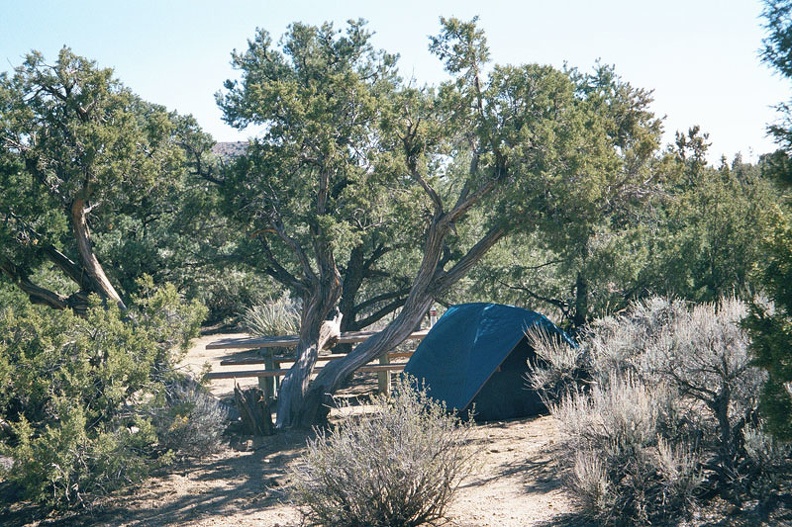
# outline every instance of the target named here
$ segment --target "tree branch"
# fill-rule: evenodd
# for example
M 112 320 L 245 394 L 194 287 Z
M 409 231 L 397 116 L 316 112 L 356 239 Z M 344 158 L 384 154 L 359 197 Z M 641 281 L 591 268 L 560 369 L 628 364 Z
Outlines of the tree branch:
M 79 265 L 67 257 L 67 256 L 50 244 L 43 248 L 43 253 L 78 285 L 84 290 L 91 290 L 91 282 L 84 269 Z
M 307 285 L 298 279 L 278 262 L 267 241 L 262 235 L 259 239 L 269 264 L 263 271 L 280 283 L 297 291 L 304 291 Z
M 63 310 L 69 307 L 69 299 L 65 296 L 42 287 L 35 284 L 27 277 L 25 273 L 9 260 L 3 258 L 0 262 L 0 270 L 10 278 L 29 298 L 32 303 L 41 304 L 57 309 Z
M 317 278 L 311 266 L 310 261 L 305 251 L 298 241 L 293 238 L 287 233 L 286 228 L 277 210 L 273 208 L 270 212 L 270 224 L 275 232 L 281 240 L 285 242 L 291 249 L 299 261 L 306 279 L 314 282 Z M 270 261 L 275 261 L 274 256 Z
M 505 168 L 501 166 L 502 161 L 499 161 L 496 167 L 494 176 L 488 180 L 471 194 L 469 192 L 467 188 L 463 189 L 453 209 L 447 214 L 449 222 L 454 222 L 458 219 L 466 214 L 469 210 L 490 193 L 494 190 L 505 176 L 507 172 Z
M 410 291 L 408 289 L 406 292 L 370 315 L 358 321 L 355 321 L 359 328 L 364 328 L 378 321 L 388 314 L 393 312 L 400 307 L 403 306 L 406 298 L 406 293 Z
M 406 157 L 406 162 L 409 174 L 421 187 L 429 197 L 433 204 L 435 212 L 435 216 L 440 216 L 443 212 L 443 206 L 441 198 L 423 177 L 418 169 L 417 157 L 422 148 L 415 144 L 417 135 L 421 120 L 419 119 L 414 124 L 410 119 L 405 136 L 401 137 Z
M 501 226 L 494 226 L 474 245 L 468 251 L 450 270 L 446 272 L 439 269 L 440 273 L 433 281 L 431 288 L 432 292 L 439 292 L 445 290 L 452 285 L 465 276 L 476 263 L 506 234 L 506 230 Z
M 523 292 L 532 298 L 549 304 L 554 306 L 560 310 L 564 318 L 569 318 L 569 310 L 568 303 L 561 300 L 551 298 L 542 296 L 523 286 L 516 286 L 508 284 L 499 279 L 498 281 L 501 285 L 509 289 Z M 539 268 L 550 263 L 536 267 Z

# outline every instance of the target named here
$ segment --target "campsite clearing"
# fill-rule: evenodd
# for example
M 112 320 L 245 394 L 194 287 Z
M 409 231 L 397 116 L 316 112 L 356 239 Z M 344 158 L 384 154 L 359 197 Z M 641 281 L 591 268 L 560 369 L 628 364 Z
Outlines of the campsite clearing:
M 281 432 L 275 436 L 262 438 L 239 438 L 215 456 L 191 464 L 181 470 L 153 480 L 111 504 L 110 514 L 102 518 L 101 525 L 112 527 L 182 526 L 187 527 L 290 527 L 299 525 L 300 514 L 285 501 L 289 482 L 285 469 L 304 448 L 306 436 L 300 433 Z M 573 507 L 558 478 L 556 448 L 557 441 L 556 421 L 551 417 L 542 416 L 476 426 L 469 447 L 478 456 L 479 470 L 461 485 L 450 511 L 454 527 L 558 527 Z M 197 340 L 184 361 L 184 366 L 199 374 L 205 362 L 218 365 L 224 354 L 223 350 L 206 350 L 206 344 L 219 338 L 211 335 Z M 343 392 L 348 396 L 374 393 L 377 387 L 376 374 L 356 375 L 356 382 Z M 210 385 L 213 392 L 221 398 L 228 398 L 233 390 L 233 380 L 216 380 Z M 256 378 L 240 379 L 240 385 L 256 385 Z
M 105 510 L 80 523 L 108 527 L 296 527 L 300 524 L 300 513 L 288 503 L 288 466 L 295 461 L 304 448 L 307 435 L 302 432 L 280 432 L 274 436 L 260 438 L 236 437 L 218 453 L 200 460 L 190 460 L 106 501 Z M 558 434 L 555 420 L 547 415 L 475 426 L 468 448 L 477 457 L 479 470 L 461 484 L 449 511 L 453 527 L 567 527 L 580 524 L 569 523 L 574 507 L 569 496 L 561 487 L 556 450 Z M 183 362 L 183 367 L 199 375 L 205 363 L 218 365 L 226 353 L 222 350 L 206 350 L 206 344 L 219 338 L 215 335 L 197 339 Z M 376 374 L 355 375 L 355 383 L 344 390 L 346 396 L 373 394 L 377 388 Z M 229 400 L 233 391 L 234 379 L 217 379 L 209 386 L 217 396 Z M 62 526 L 64 519 L 33 520 L 17 517 L 9 526 L 41 527 L 52 524 L 51 520 Z M 254 378 L 238 379 L 242 386 L 255 386 L 258 381 Z

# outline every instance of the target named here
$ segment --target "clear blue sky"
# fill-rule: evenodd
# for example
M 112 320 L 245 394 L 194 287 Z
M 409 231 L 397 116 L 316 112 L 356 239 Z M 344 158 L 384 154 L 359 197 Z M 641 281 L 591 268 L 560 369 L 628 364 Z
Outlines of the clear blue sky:
M 315 24 L 332 20 L 339 28 L 350 18 L 368 19 L 377 46 L 401 55 L 402 73 L 415 76 L 419 84 L 437 82 L 444 77 L 439 63 L 427 50 L 428 36 L 437 33 L 439 16 L 480 17 L 480 26 L 486 31 L 494 62 L 515 64 L 534 62 L 560 67 L 565 63 L 587 71 L 598 59 L 616 66 L 618 74 L 635 86 L 655 90 L 654 112 L 665 118 L 666 141 L 672 141 L 676 130 L 686 130 L 696 123 L 711 135 L 711 161 L 740 152 L 748 160 L 775 148 L 765 133 L 765 125 L 777 117 L 771 107 L 792 95 L 792 86 L 757 60 L 762 36 L 759 0 L 727 2 L 720 0 L 511 0 L 394 0 L 313 0 L 127 0 L 0 0 L 0 71 L 7 71 L 20 64 L 25 54 L 35 48 L 52 61 L 64 44 L 104 67 L 114 67 L 116 76 L 141 97 L 194 117 L 219 141 L 244 139 L 250 134 L 225 126 L 213 98 L 225 79 L 236 77 L 229 64 L 231 50 L 244 49 L 258 26 L 266 29 L 277 39 L 293 20 Z

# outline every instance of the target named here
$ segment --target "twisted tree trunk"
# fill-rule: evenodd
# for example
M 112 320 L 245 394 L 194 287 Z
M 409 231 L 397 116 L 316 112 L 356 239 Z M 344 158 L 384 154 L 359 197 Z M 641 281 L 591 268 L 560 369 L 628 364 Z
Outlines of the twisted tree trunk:
M 384 329 L 360 344 L 345 358 L 329 362 L 310 385 L 299 411 L 294 420 L 295 424 L 302 427 L 308 427 L 325 422 L 330 406 L 332 395 L 357 369 L 375 358 L 392 349 L 409 337 L 413 330 L 420 322 L 433 302 L 433 295 L 423 293 L 405 304 L 398 317 Z
M 70 219 L 81 263 L 94 291 L 104 299 L 113 301 L 124 311 L 126 306 L 105 273 L 93 250 L 90 233 L 87 221 L 87 207 L 84 199 L 78 198 L 72 202 Z
M 301 320 L 300 337 L 296 352 L 296 361 L 284 377 L 278 394 L 276 424 L 276 428 L 288 428 L 296 425 L 304 403 L 305 394 L 308 390 L 310 379 L 320 351 L 334 335 L 321 330 L 326 317 L 335 306 L 341 293 L 340 275 L 335 267 L 325 268 L 324 278 L 313 286 L 312 293 L 303 298 L 303 311 Z
M 423 261 L 407 300 L 398 316 L 384 329 L 359 345 L 345 358 L 332 361 L 321 371 L 310 385 L 294 421 L 297 426 L 308 427 L 323 423 L 328 413 L 332 395 L 358 368 L 394 348 L 408 337 L 420 322 L 433 303 L 436 295 L 446 290 L 464 276 L 506 232 L 503 227 L 494 227 L 477 243 L 448 271 L 443 270 L 442 256 L 445 238 L 450 229 L 448 216 L 438 215 L 428 230 Z

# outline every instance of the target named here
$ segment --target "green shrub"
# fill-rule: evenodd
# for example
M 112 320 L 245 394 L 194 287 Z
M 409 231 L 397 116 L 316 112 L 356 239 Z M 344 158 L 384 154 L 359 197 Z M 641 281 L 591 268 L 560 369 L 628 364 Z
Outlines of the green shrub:
M 84 317 L 31 304 L 17 295 L 0 309 L 0 422 L 7 423 L 0 438 L 0 455 L 10 458 L 13 463 L 0 478 L 17 485 L 27 499 L 60 507 L 90 506 L 96 497 L 145 476 L 149 468 L 162 462 L 164 450 L 150 417 L 152 405 L 164 400 L 165 386 L 177 377 L 172 366 L 183 343 L 193 335 L 205 311 L 195 304 L 183 304 L 171 286 L 156 290 L 152 288 L 125 313 L 113 306 L 104 307 L 95 299 Z
M 12 425 L 16 439 L 16 447 L 10 450 L 14 464 L 8 476 L 11 481 L 21 486 L 27 498 L 47 503 L 58 508 L 91 507 L 94 498 L 132 482 L 138 481 L 148 473 L 147 460 L 135 448 L 141 445 L 150 446 L 156 439 L 154 435 L 134 437 L 130 429 L 112 426 L 91 427 L 81 407 L 66 401 L 60 401 L 55 404 L 59 411 L 57 420 L 38 429 L 23 417 Z
M 768 423 L 768 429 L 778 438 L 787 442 L 792 442 L 792 361 L 790 351 L 792 347 L 792 217 L 776 212 L 774 219 L 776 223 L 774 231 L 765 241 L 766 261 L 759 268 L 759 277 L 765 292 L 771 301 L 755 301 L 746 323 L 752 338 L 752 351 L 756 364 L 765 370 L 769 377 L 762 394 L 761 410 Z
M 292 494 L 308 525 L 331 527 L 354 526 L 383 527 L 411 527 L 442 522 L 454 492 L 460 481 L 472 469 L 472 460 L 463 445 L 471 426 L 448 414 L 443 406 L 428 398 L 425 390 L 414 389 L 409 380 L 402 379 L 391 397 L 380 396 L 375 399 L 373 413 L 348 418 L 329 433 L 320 432 L 316 439 L 308 442 L 308 451 L 293 471 L 295 482 Z
M 734 299 L 688 307 L 683 302 L 654 298 L 635 304 L 620 317 L 611 317 L 595 322 L 582 340 L 578 359 L 555 355 L 565 352 L 536 334 L 533 340 L 541 361 L 537 361 L 533 387 L 543 390 L 554 415 L 558 416 L 565 434 L 562 459 L 569 460 L 567 481 L 588 515 L 607 525 L 642 525 L 678 518 L 717 495 L 739 506 L 751 499 L 767 504 L 784 492 L 790 481 L 790 450 L 763 433 L 757 409 L 766 374 L 752 365 L 748 352 L 749 340 L 740 323 L 748 313 L 744 304 Z M 587 375 L 569 375 L 573 366 L 585 370 Z

